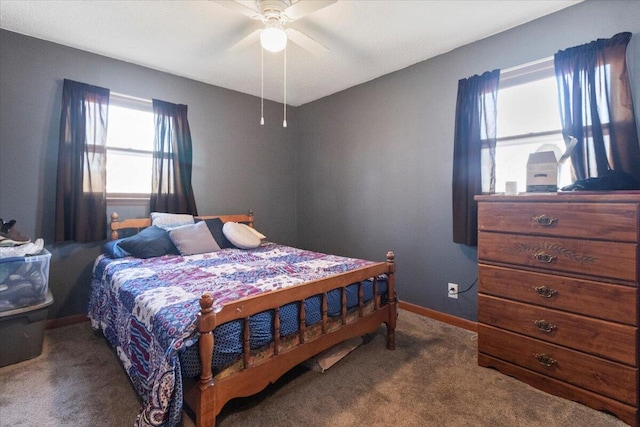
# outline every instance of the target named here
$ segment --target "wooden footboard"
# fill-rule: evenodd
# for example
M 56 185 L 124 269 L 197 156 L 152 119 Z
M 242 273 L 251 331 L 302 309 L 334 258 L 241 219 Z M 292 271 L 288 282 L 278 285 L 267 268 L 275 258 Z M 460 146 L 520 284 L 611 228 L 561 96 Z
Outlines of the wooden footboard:
M 215 308 L 213 298 L 205 293 L 200 300 L 201 311 L 196 324 L 200 333 L 199 346 L 202 369 L 200 379 L 187 390 L 185 386 L 184 402 L 195 412 L 197 426 L 215 426 L 215 419 L 225 404 L 232 398 L 248 396 L 258 392 L 298 364 L 344 340 L 372 332 L 382 323 L 387 324 L 387 349 L 395 349 L 395 332 L 397 313 L 397 303 L 395 291 L 395 262 L 393 252 L 388 252 L 386 262 L 377 263 L 367 267 L 319 280 L 236 301 L 221 308 Z M 240 318 L 244 323 L 244 345 L 242 369 L 230 375 L 215 380 L 211 366 L 214 344 L 213 331 L 216 326 Z M 250 349 L 249 316 L 268 310 L 274 310 L 274 341 L 271 347 L 271 356 L 253 359 Z M 280 346 L 279 325 L 279 307 L 296 301 L 299 306 L 299 326 L 294 346 Z M 359 285 L 357 315 L 348 317 L 346 286 L 374 277 L 374 298 L 369 309 L 365 310 L 362 284 Z M 315 295 L 322 295 L 322 317 L 319 334 L 311 336 L 306 331 L 304 300 Z M 327 293 L 334 289 L 342 289 L 342 311 L 338 322 L 332 322 L 327 314 Z M 387 274 L 388 298 L 384 305 L 379 291 L 377 275 Z

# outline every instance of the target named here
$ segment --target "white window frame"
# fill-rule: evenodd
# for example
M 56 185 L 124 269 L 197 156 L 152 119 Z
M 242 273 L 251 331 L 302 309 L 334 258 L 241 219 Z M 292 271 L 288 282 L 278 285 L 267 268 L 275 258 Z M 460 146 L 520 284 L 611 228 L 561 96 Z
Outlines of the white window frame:
M 110 105 L 116 105 L 121 107 L 153 113 L 153 104 L 151 100 L 113 92 L 110 92 Z M 148 202 L 151 197 L 151 193 L 125 193 L 107 192 L 107 202 L 116 205 L 138 205 L 142 202 Z M 106 150 L 108 158 L 109 153 L 115 153 L 127 155 L 144 155 L 153 156 L 153 143 L 150 150 L 143 150 L 130 148 L 110 147 L 107 145 Z M 151 175 L 149 179 L 151 182 Z
M 548 57 L 540 60 L 507 69 L 501 71 L 498 93 L 498 101 L 500 98 L 500 90 L 530 83 L 555 76 L 554 62 L 553 57 Z M 498 156 L 501 148 L 537 143 L 542 144 L 555 142 L 564 153 L 564 144 L 557 144 L 557 141 L 563 141 L 562 128 L 556 129 L 504 136 L 498 136 L 496 139 L 496 156 Z M 570 182 L 570 167 L 568 162 L 562 166 L 563 170 L 561 174 L 561 182 L 558 183 L 559 187 Z M 496 178 L 496 193 L 504 192 L 505 181 L 510 180 L 509 178 L 498 181 L 498 175 Z M 519 192 L 526 192 L 526 183 L 519 182 L 518 187 Z M 498 120 L 500 120 L 500 110 L 498 110 Z M 553 108 L 557 108 L 557 101 Z M 499 165 L 496 162 L 496 170 Z M 526 164 L 521 166 L 526 168 Z

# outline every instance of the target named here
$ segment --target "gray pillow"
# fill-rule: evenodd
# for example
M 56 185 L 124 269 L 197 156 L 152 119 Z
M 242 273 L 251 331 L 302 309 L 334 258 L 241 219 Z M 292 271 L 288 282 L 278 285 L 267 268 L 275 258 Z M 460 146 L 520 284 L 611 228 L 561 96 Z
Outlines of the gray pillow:
M 182 256 L 214 252 L 221 249 L 213 237 L 205 222 L 199 222 L 195 224 L 184 225 L 174 228 L 169 231 L 169 236 L 176 247 Z

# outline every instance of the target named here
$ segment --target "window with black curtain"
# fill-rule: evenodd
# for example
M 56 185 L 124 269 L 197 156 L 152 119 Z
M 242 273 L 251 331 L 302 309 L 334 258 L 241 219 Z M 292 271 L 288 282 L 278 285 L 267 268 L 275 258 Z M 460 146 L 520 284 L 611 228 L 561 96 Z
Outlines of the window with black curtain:
M 192 185 L 192 143 L 189 124 L 187 118 L 187 106 L 158 100 L 148 101 L 148 108 L 138 99 L 118 95 L 118 105 L 114 106 L 114 121 L 120 113 L 120 127 L 113 129 L 115 138 L 107 141 L 110 93 L 107 89 L 65 79 L 63 86 L 57 176 L 55 241 L 93 242 L 106 239 L 107 224 L 107 184 L 112 188 L 111 197 L 138 198 L 150 198 L 150 211 L 198 215 Z M 152 119 L 144 132 L 135 132 L 137 126 L 131 126 L 131 120 L 137 118 L 146 122 L 147 115 Z M 146 169 L 137 166 L 136 161 L 149 162 L 148 175 L 148 186 L 141 182 L 140 172 Z M 122 175 L 116 179 L 107 180 L 107 170 Z M 148 141 L 148 149 L 145 141 L 138 141 L 139 136 Z

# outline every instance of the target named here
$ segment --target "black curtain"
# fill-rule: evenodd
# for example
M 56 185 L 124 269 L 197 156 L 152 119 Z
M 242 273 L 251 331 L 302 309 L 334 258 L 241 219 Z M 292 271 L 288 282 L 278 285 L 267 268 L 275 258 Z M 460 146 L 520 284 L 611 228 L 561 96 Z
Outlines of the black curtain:
M 603 176 L 612 169 L 627 172 L 640 180 L 640 150 L 626 62 L 626 49 L 631 37 L 631 33 L 625 32 L 616 35 L 610 39 L 599 39 L 590 43 L 560 51 L 554 55 L 556 77 L 558 83 L 560 110 L 564 137 L 567 142 L 569 135 L 576 137 L 578 141 L 571 158 L 575 180 Z
M 477 247 L 477 202 L 473 199 L 476 195 L 495 192 L 495 157 L 496 135 L 497 99 L 500 71 L 494 70 L 481 75 L 459 80 L 455 120 L 453 175 L 452 186 L 453 226 L 453 242 Z
M 74 240 L 78 242 L 100 241 L 106 239 L 106 146 L 109 94 L 109 89 L 102 88 L 65 79 L 63 85 L 58 156 L 55 231 L 55 242 Z
M 155 135 L 152 176 L 152 190 L 149 209 L 153 212 L 182 213 L 197 215 L 197 210 L 192 185 L 192 141 L 187 116 L 187 106 L 153 99 L 153 104 L 155 127 Z

